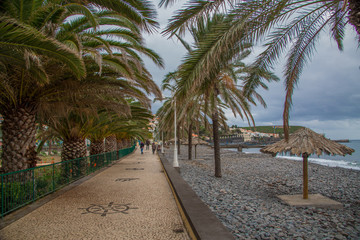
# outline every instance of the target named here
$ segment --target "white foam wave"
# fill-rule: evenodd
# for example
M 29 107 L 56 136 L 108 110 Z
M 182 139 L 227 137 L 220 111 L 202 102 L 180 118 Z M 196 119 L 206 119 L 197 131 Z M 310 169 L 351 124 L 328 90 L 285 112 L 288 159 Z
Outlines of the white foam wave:
M 335 160 L 316 158 L 309 158 L 308 161 L 314 163 L 321 165 L 332 167 L 338 167 L 352 169 L 356 170 L 360 170 L 360 166 L 357 165 L 357 163 L 349 162 L 341 160 Z M 292 160 L 301 161 L 303 160 L 302 157 L 286 156 L 275 156 L 278 158 L 283 158 Z

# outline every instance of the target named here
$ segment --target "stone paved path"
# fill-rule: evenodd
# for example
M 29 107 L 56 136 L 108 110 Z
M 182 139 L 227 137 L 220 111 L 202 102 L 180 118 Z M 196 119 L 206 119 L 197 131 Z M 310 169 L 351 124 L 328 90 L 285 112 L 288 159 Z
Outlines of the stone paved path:
M 138 240 L 145 239 L 189 239 L 182 222 L 173 196 L 162 169 L 158 156 L 152 154 L 150 150 L 146 150 L 142 156 L 138 150 L 133 154 L 126 157 L 119 162 L 76 187 L 68 191 L 4 228 L 0 232 L 0 239 L 6 240 L 55 239 L 100 239 L 134 239 Z

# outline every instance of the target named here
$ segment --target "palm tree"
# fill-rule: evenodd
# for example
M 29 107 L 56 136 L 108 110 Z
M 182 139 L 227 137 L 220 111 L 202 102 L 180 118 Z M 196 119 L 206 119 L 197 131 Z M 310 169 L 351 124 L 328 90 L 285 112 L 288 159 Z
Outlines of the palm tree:
M 32 12 L 30 8 L 23 9 L 25 13 L 19 15 L 13 10 L 20 6 L 16 2 L 4 1 L 0 13 L 1 49 L 2 55 L 0 59 L 0 67 L 1 71 L 0 78 L 0 106 L 0 112 L 4 118 L 3 129 L 3 135 L 2 170 L 6 172 L 15 171 L 27 168 L 34 165 L 36 155 L 35 148 L 35 135 L 36 131 L 35 122 L 35 116 L 43 95 L 39 90 L 45 86 L 49 81 L 49 76 L 44 66 L 45 59 L 61 64 L 65 68 L 73 74 L 74 78 L 84 76 L 85 72 L 84 65 L 79 54 L 69 48 L 65 45 L 40 31 L 31 25 L 27 24 L 37 9 Z M 14 11 L 6 11 L 7 8 Z
M 196 130 L 199 132 L 200 126 L 204 126 L 211 130 L 210 128 L 211 124 L 208 119 L 211 119 L 211 112 L 206 107 L 204 99 L 204 94 L 199 96 L 195 96 L 188 99 L 186 104 L 186 108 L 183 108 L 179 115 L 184 116 L 185 120 L 185 128 L 187 129 L 188 145 L 188 160 L 192 160 L 192 147 L 193 143 L 192 141 L 193 131 Z M 226 128 L 226 118 L 224 112 L 221 111 L 219 117 L 221 120 L 222 126 Z M 196 154 L 196 144 L 195 146 L 195 156 Z
M 205 104 L 202 100 L 202 96 L 195 96 L 186 98 L 186 109 L 183 103 L 178 103 L 177 106 L 179 106 L 177 110 L 180 114 L 178 116 L 178 122 L 182 123 L 184 129 L 187 129 L 188 139 L 188 159 L 191 160 L 192 156 L 192 131 L 194 127 L 199 128 L 202 122 L 204 122 L 206 126 L 209 126 L 207 119 L 212 116 L 205 113 L 202 107 Z M 160 120 L 159 124 L 159 128 L 161 132 L 172 132 L 173 127 L 174 123 L 173 107 L 172 103 L 173 99 L 169 98 L 164 102 L 162 107 L 158 109 L 156 114 Z M 178 72 L 169 72 L 165 77 L 162 82 L 162 91 L 168 90 L 174 92 L 179 81 L 177 76 Z M 192 51 L 191 47 L 182 39 L 179 36 L 179 39 L 188 50 L 190 52 Z M 178 145 L 180 146 L 180 141 Z
M 119 115 L 112 111 L 102 111 L 98 116 L 94 116 L 92 122 L 93 126 L 90 131 L 89 138 L 91 140 L 90 151 L 90 155 L 113 151 L 120 150 L 123 146 L 128 147 L 129 144 L 127 142 L 135 136 L 137 132 L 145 132 L 141 129 L 148 125 L 149 121 L 152 117 L 148 109 L 143 107 L 140 102 L 135 102 L 131 99 L 128 100 L 130 110 L 128 114 L 119 116 Z M 111 139 L 110 145 L 108 141 L 107 149 L 104 143 L 104 138 L 106 144 L 106 140 Z M 112 138 L 107 138 L 110 136 Z
M 143 41 L 138 26 L 126 19 L 120 14 L 110 11 L 101 11 L 95 13 L 100 24 L 111 25 L 122 28 L 104 30 L 100 29 L 94 31 L 89 24 L 82 19 L 79 19 L 73 23 L 68 24 L 63 28 L 63 32 L 59 32 L 58 36 L 64 38 L 69 38 L 69 31 L 76 33 L 81 41 L 82 49 L 88 57 L 87 60 L 91 62 L 91 69 L 89 70 L 92 74 L 88 74 L 86 80 L 91 81 L 98 81 L 99 77 L 104 79 L 103 84 L 109 84 L 114 87 L 122 87 L 123 92 L 120 96 L 124 96 L 129 95 L 137 99 L 147 106 L 148 100 L 142 92 L 138 88 L 144 89 L 146 93 L 151 94 L 159 95 L 160 91 L 157 86 L 152 80 L 149 72 L 145 69 L 144 64 L 137 52 L 144 54 L 152 59 L 159 66 L 163 65 L 161 58 L 153 51 L 143 46 Z M 105 152 L 115 151 L 117 147 L 116 136 L 113 134 L 108 134 L 105 140 Z M 107 37 L 112 36 L 123 41 L 116 41 Z M 94 64 L 99 63 L 99 68 Z M 106 51 L 107 54 L 101 53 Z
M 174 98 L 161 98 L 161 100 L 165 100 L 162 107 L 158 109 L 156 114 L 160 120 L 159 125 L 158 125 L 160 132 L 167 132 L 169 133 L 174 131 L 174 113 L 175 115 L 174 108 Z M 174 93 L 176 90 L 177 82 L 178 84 L 177 72 L 169 72 L 164 78 L 162 82 L 162 91 L 168 90 Z M 187 129 L 186 125 L 187 125 L 185 116 L 178 116 L 176 123 L 177 141 L 178 155 L 181 151 L 181 139 L 185 131 L 180 131 Z M 177 101 L 176 104 L 177 107 L 176 112 L 184 112 L 183 104 Z
M 0 64 L 3 73 L 0 77 L 2 94 L 0 103 L 3 107 L 1 112 L 5 119 L 4 124 L 7 130 L 4 134 L 3 167 L 4 171 L 14 171 L 27 168 L 34 160 L 29 157 L 34 156 L 35 140 L 35 115 L 39 112 L 39 107 L 47 101 L 57 101 L 62 92 L 57 89 L 62 81 L 66 82 L 84 76 L 84 64 L 79 52 L 83 53 L 85 57 L 90 56 L 101 66 L 103 61 L 118 71 L 118 76 L 130 78 L 136 80 L 133 85 L 143 86 L 146 91 L 159 93 L 158 89 L 151 79 L 151 75 L 142 67 L 143 63 L 135 51 L 144 53 L 161 65 L 161 59 L 152 51 L 144 47 L 137 27 L 150 31 L 157 23 L 153 20 L 154 12 L 146 2 L 138 3 L 134 1 L 135 7 L 130 9 L 128 13 L 133 12 L 129 19 L 123 18 L 125 14 L 113 12 L 112 9 L 119 9 L 120 3 L 115 4 L 108 1 L 86 1 L 87 5 L 91 2 L 97 6 L 107 6 L 108 11 L 90 10 L 92 5 L 84 6 L 72 1 L 47 1 L 7 0 L 2 3 L 0 11 L 1 16 L 0 31 L 3 31 L 2 37 L 6 43 L 1 45 L 1 50 L 9 54 L 0 59 L 5 64 Z M 114 25 L 121 24 L 123 31 L 110 30 L 104 31 L 90 31 L 98 26 L 97 17 L 102 24 Z M 129 40 L 131 44 L 106 41 L 103 36 L 117 35 Z M 100 52 L 105 48 L 109 53 L 112 44 L 125 53 L 101 56 Z M 84 17 L 70 19 L 70 17 L 81 13 Z M 98 74 L 103 72 L 101 67 L 95 70 Z M 10 47 L 19 49 L 14 52 Z M 17 139 L 19 131 L 22 137 Z M 30 44 L 23 44 L 28 40 Z
M 91 116 L 92 120 L 92 125 L 88 138 L 91 141 L 90 146 L 90 155 L 95 155 L 100 154 L 105 152 L 105 143 L 104 141 L 107 136 L 111 135 L 112 129 L 112 118 L 109 112 L 104 110 L 99 112 L 97 116 Z
M 350 24 L 354 27 L 360 39 L 360 3 L 356 0 L 337 0 L 331 1 L 323 0 L 317 1 L 313 0 L 309 1 L 270 0 L 258 1 L 243 1 L 235 5 L 232 1 L 193 1 L 171 18 L 169 24 L 163 33 L 167 34 L 184 33 L 188 26 L 195 24 L 197 20 L 220 9 L 231 9 L 226 13 L 233 18 L 232 24 L 223 33 L 222 37 L 212 44 L 212 49 L 202 59 L 207 62 L 202 71 L 209 74 L 197 75 L 197 79 L 207 78 L 213 68 L 217 66 L 222 60 L 221 55 L 226 54 L 229 48 L 243 41 L 252 42 L 260 41 L 265 37 L 265 49 L 255 60 L 254 67 L 260 68 L 266 71 L 270 70 L 282 54 L 289 49 L 287 60 L 284 71 L 285 75 L 286 93 L 283 117 L 285 137 L 288 138 L 289 113 L 292 102 L 292 95 L 295 87 L 299 80 L 302 71 L 305 65 L 311 58 L 316 48 L 317 41 L 323 32 L 329 29 L 331 38 L 336 42 L 339 50 L 343 49 L 343 40 L 346 26 Z M 247 94 L 262 84 L 261 80 L 255 77 L 248 80 L 244 88 Z M 166 5 L 174 2 L 170 0 L 160 2 Z
M 214 145 L 215 171 L 215 177 L 221 177 L 220 145 L 219 140 L 219 113 L 223 107 L 230 108 L 236 117 L 237 113 L 242 118 L 246 118 L 248 122 L 254 124 L 254 121 L 250 111 L 250 107 L 249 103 L 256 104 L 254 100 L 250 95 L 246 96 L 237 82 L 240 77 L 245 73 L 248 75 L 252 72 L 255 76 L 264 78 L 269 81 L 278 79 L 272 73 L 263 71 L 260 69 L 250 68 L 240 61 L 249 56 L 251 44 L 242 43 L 235 46 L 224 55 L 221 62 L 206 78 L 199 80 L 193 76 L 201 74 L 199 70 L 204 68 L 207 62 L 203 62 L 202 56 L 206 55 L 214 42 L 224 34 L 221 30 L 226 28 L 231 21 L 223 15 L 215 15 L 210 18 L 199 20 L 196 26 L 190 30 L 195 40 L 195 49 L 188 53 L 182 65 L 180 66 L 178 75 L 180 78 L 177 89 L 177 97 L 182 100 L 189 98 L 189 96 L 203 96 L 205 108 L 209 110 L 211 114 L 212 122 Z M 260 95 L 253 91 L 252 95 L 256 96 L 265 107 L 265 104 Z
M 114 136 L 115 147 L 104 151 L 116 151 L 116 139 L 113 130 L 118 121 L 114 115 L 121 116 L 131 116 L 132 112 L 132 105 L 127 99 L 131 97 L 138 99 L 142 105 L 148 106 L 149 100 L 146 95 L 138 88 L 131 86 L 131 83 L 117 78 L 117 73 L 113 71 L 108 67 L 104 66 L 102 76 L 91 74 L 89 70 L 87 77 L 82 81 L 63 81 L 55 87 L 62 96 L 48 102 L 42 106 L 42 112 L 38 115 L 46 124 L 57 131 L 64 141 L 65 151 L 70 153 L 64 153 L 63 161 L 84 156 L 84 150 L 79 145 L 83 146 L 85 138 L 90 137 L 93 142 L 101 142 L 104 137 Z M 101 108 L 101 114 L 97 111 Z M 107 121 L 114 121 L 114 123 L 109 122 Z

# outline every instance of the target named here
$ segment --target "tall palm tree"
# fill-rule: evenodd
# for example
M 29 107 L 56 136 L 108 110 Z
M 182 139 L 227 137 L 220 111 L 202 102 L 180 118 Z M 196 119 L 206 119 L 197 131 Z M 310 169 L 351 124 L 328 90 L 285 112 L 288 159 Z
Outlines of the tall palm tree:
M 8 131 L 4 131 L 3 171 L 14 171 L 27 168 L 34 160 L 29 156 L 33 156 L 35 145 L 35 115 L 39 110 L 39 106 L 50 99 L 57 99 L 61 92 L 56 89 L 60 82 L 78 78 L 84 76 L 84 65 L 80 51 L 85 57 L 93 55 L 99 66 L 104 62 L 116 69 L 120 77 L 136 79 L 133 85 L 144 86 L 147 92 L 159 92 L 150 75 L 143 67 L 142 61 L 135 51 L 144 53 L 161 65 L 161 60 L 154 52 L 144 47 L 142 40 L 136 27 L 140 27 L 149 31 L 157 25 L 153 18 L 155 13 L 146 2 L 141 3 L 133 2 L 136 6 L 127 13 L 134 12 L 129 19 L 115 17 L 124 14 L 111 12 L 113 8 L 118 10 L 122 3 L 112 3 L 108 1 L 86 1 L 86 5 L 92 3 L 99 7 L 106 6 L 109 10 L 100 13 L 90 5 L 85 6 L 75 1 L 41 0 L 34 1 L 24 0 L 7 0 L 1 3 L 0 16 L 5 21 L 1 21 L 0 28 L 5 32 L 2 36 L 6 44 L 1 44 L 1 49 L 12 54 L 4 55 L 3 62 L 0 66 L 4 70 L 0 78 L 1 83 L 4 87 L 0 89 L 2 98 L 0 102 L 3 106 L 4 125 Z M 112 30 L 100 31 L 90 31 L 98 26 L 97 17 L 102 24 L 127 26 L 121 31 Z M 122 45 L 115 41 L 111 44 L 101 36 L 117 35 L 129 40 L 131 44 L 124 43 Z M 109 54 L 104 56 L 100 53 L 104 48 L 109 52 L 110 45 L 114 45 L 127 54 Z M 15 51 L 9 50 L 12 45 L 20 50 Z M 69 17 L 80 14 L 85 17 L 73 18 Z M 17 132 L 22 132 L 21 139 L 17 138 Z M 101 74 L 101 67 L 95 70 Z M 17 37 L 20 33 L 24 36 Z M 29 44 L 23 43 L 29 40 Z
M 192 157 L 192 129 L 195 127 L 199 128 L 202 122 L 204 122 L 206 126 L 209 126 L 207 119 L 211 117 L 210 115 L 205 113 L 202 107 L 204 103 L 201 96 L 189 96 L 186 100 L 186 109 L 183 103 L 178 103 L 177 106 L 179 106 L 177 110 L 180 114 L 178 114 L 178 122 L 183 123 L 184 129 L 187 129 L 188 139 L 188 159 L 190 160 Z M 158 115 L 160 120 L 159 125 L 160 131 L 165 132 L 170 132 L 173 128 L 173 107 L 170 100 L 174 100 L 169 98 L 157 112 L 157 117 Z M 164 78 L 162 82 L 162 90 L 175 91 L 178 84 L 179 80 L 177 76 L 178 72 L 169 72 Z M 184 47 L 188 49 L 188 53 L 192 51 L 191 47 L 183 39 L 179 37 L 179 40 L 183 43 Z
M 36 155 L 35 150 L 35 135 L 36 131 L 35 122 L 35 116 L 43 95 L 39 90 L 45 86 L 49 81 L 49 76 L 44 64 L 48 60 L 63 66 L 75 77 L 79 78 L 85 75 L 85 68 L 80 55 L 52 37 L 44 33 L 32 25 L 31 19 L 38 13 L 39 8 L 46 9 L 37 3 L 33 2 L 34 7 L 32 12 L 28 3 L 20 14 L 17 10 L 23 5 L 16 1 L 3 1 L 1 7 L 0 16 L 1 46 L 0 69 L 1 67 L 0 86 L 0 113 L 4 116 L 3 131 L 3 135 L 2 170 L 6 172 L 24 169 L 34 165 Z
M 246 67 L 241 61 L 249 55 L 251 44 L 243 43 L 234 46 L 229 50 L 225 56 L 222 56 L 222 60 L 211 73 L 208 77 L 200 80 L 193 77 L 200 73 L 199 70 L 203 68 L 209 62 L 203 62 L 202 56 L 206 55 L 214 42 L 221 38 L 223 33 L 222 30 L 227 28 L 232 20 L 223 15 L 214 15 L 212 18 L 203 19 L 198 21 L 196 27 L 191 28 L 191 32 L 194 37 L 195 43 L 195 49 L 191 51 L 186 55 L 185 60 L 181 66 L 178 74 L 180 78 L 177 90 L 177 96 L 180 99 L 186 99 L 190 96 L 195 95 L 195 96 L 202 95 L 204 99 L 205 109 L 209 109 L 211 114 L 214 144 L 215 172 L 215 177 L 221 177 L 220 143 L 219 140 L 219 112 L 222 107 L 230 108 L 236 117 L 237 113 L 242 118 L 246 118 L 248 122 L 254 124 L 254 120 L 250 111 L 250 103 L 256 104 L 251 95 L 245 96 L 241 86 L 238 85 L 238 80 L 241 76 L 238 74 L 251 73 L 255 76 L 264 78 L 269 81 L 278 79 L 270 72 L 265 72 L 260 69 Z M 256 96 L 265 107 L 265 104 L 260 95 L 253 91 L 252 95 Z
M 158 109 L 156 115 L 159 117 L 160 121 L 159 125 L 158 125 L 160 132 L 165 132 L 169 133 L 174 132 L 174 118 L 175 112 L 174 106 L 175 98 L 164 98 L 165 102 L 164 102 L 162 107 Z M 178 155 L 181 151 L 181 138 L 183 137 L 184 133 L 187 128 L 187 120 L 182 113 L 182 116 L 177 115 L 176 126 Z M 164 78 L 162 82 L 162 91 L 167 90 L 175 93 L 178 82 L 177 72 L 169 72 Z M 176 107 L 177 105 L 176 111 L 177 113 L 181 112 L 185 112 L 183 107 L 183 103 L 176 101 Z
M 284 71 L 285 75 L 286 93 L 283 117 L 285 137 L 288 138 L 289 120 L 289 113 L 292 102 L 292 95 L 295 87 L 299 80 L 302 71 L 305 65 L 311 58 L 316 48 L 317 41 L 323 32 L 329 30 L 331 38 L 336 42 L 339 50 L 343 50 L 343 40 L 345 33 L 345 27 L 349 25 L 353 26 L 358 35 L 360 42 L 360 3 L 356 0 L 336 0 L 332 1 L 324 0 L 295 1 L 285 0 L 242 1 L 236 4 L 232 1 L 200 1 L 193 1 L 184 8 L 180 10 L 173 16 L 164 32 L 166 34 L 184 33 L 188 26 L 195 24 L 197 20 L 222 9 L 230 9 L 225 12 L 233 18 L 232 24 L 223 33 L 222 38 L 212 44 L 212 50 L 203 56 L 203 60 L 208 62 L 202 71 L 209 74 L 198 75 L 197 78 L 205 78 L 211 74 L 211 70 L 222 61 L 221 55 L 226 54 L 228 49 L 242 41 L 253 42 L 261 40 L 265 37 L 265 50 L 257 58 L 254 65 L 267 71 L 272 68 L 282 54 L 289 49 L 286 65 Z M 259 78 L 249 78 L 245 90 L 248 94 L 255 88 L 263 84 Z M 166 6 L 174 2 L 170 0 L 160 2 Z
M 76 45 L 81 45 L 87 61 L 92 63 L 87 76 L 86 80 L 91 82 L 93 81 L 97 82 L 99 78 L 104 79 L 103 84 L 109 84 L 114 87 L 122 87 L 123 94 L 118 96 L 124 96 L 129 95 L 137 99 L 147 106 L 148 100 L 142 92 L 138 88 L 144 89 L 146 93 L 158 96 L 160 92 L 158 88 L 151 78 L 149 72 L 145 69 L 144 64 L 138 53 L 144 54 L 152 59 L 159 66 L 163 65 L 161 58 L 154 52 L 150 49 L 144 47 L 143 40 L 138 26 L 128 19 L 124 18 L 121 14 L 111 11 L 101 11 L 93 13 L 97 18 L 99 24 L 110 25 L 116 26 L 118 28 L 105 30 L 100 28 L 93 30 L 89 24 L 81 18 L 64 26 L 63 31 L 59 31 L 57 35 L 59 38 L 72 40 L 71 34 L 76 33 L 81 43 Z M 106 136 L 105 145 L 105 151 L 115 151 L 117 143 L 115 134 L 110 134 Z M 99 144 L 102 142 L 98 138 Z M 107 54 L 101 53 L 102 52 L 107 52 Z M 98 63 L 98 67 L 94 64 Z M 109 38 L 111 35 L 113 39 Z

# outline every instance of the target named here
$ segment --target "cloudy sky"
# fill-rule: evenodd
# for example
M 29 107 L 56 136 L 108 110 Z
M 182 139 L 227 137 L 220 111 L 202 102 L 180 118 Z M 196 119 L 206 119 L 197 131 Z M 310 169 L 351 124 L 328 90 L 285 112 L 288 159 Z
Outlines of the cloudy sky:
M 331 41 L 329 35 L 325 33 L 319 43 L 311 61 L 305 67 L 293 96 L 293 104 L 290 117 L 290 125 L 300 125 L 308 127 L 319 133 L 325 133 L 326 137 L 333 139 L 360 139 L 360 49 L 357 49 L 356 36 L 355 31 L 348 29 L 344 44 L 344 52 L 338 52 L 335 42 Z M 180 63 L 186 51 L 179 42 L 174 39 L 167 39 L 159 34 L 145 36 L 147 46 L 157 52 L 164 59 L 165 65 L 165 69 L 159 69 L 146 58 L 145 62 L 155 81 L 160 86 L 165 74 L 176 69 Z M 253 107 L 252 111 L 257 126 L 266 125 L 282 125 L 282 116 L 285 97 L 285 92 L 284 81 L 268 84 L 269 90 L 263 90 L 259 91 L 265 100 L 268 106 L 265 110 L 263 107 Z M 163 30 L 174 11 L 183 4 L 179 3 L 173 7 L 166 9 L 158 9 L 158 19 Z M 247 126 L 247 123 L 240 118 L 235 118 L 230 112 L 227 115 L 229 125 Z M 278 77 L 282 79 L 282 68 L 280 64 L 275 71 Z M 161 106 L 161 102 L 155 102 L 152 107 L 153 113 Z

